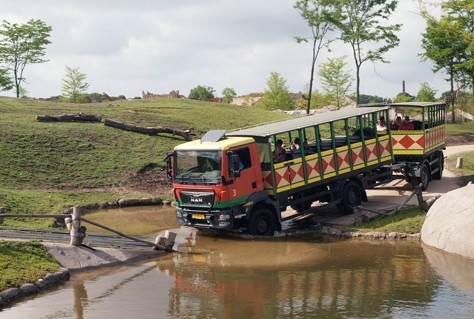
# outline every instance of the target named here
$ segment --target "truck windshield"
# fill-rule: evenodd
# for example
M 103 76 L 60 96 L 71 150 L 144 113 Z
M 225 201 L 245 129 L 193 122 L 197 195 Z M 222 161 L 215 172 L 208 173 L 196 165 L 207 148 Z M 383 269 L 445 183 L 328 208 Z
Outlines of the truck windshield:
M 174 178 L 175 182 L 185 184 L 219 184 L 221 180 L 221 153 L 217 151 L 200 151 L 180 150 L 175 152 Z

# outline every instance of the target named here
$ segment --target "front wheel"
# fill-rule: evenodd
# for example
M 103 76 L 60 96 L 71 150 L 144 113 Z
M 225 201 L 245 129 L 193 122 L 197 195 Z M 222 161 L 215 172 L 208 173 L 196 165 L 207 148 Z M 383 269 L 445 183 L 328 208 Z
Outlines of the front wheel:
M 262 207 L 264 208 L 259 208 L 255 211 L 252 214 L 249 222 L 248 231 L 251 235 L 262 236 L 273 236 L 276 229 L 276 223 L 274 215 L 268 208 Z
M 341 198 L 341 202 L 335 206 L 344 214 L 349 214 L 353 213 L 356 208 L 361 204 L 362 196 L 362 191 L 360 185 L 356 182 L 352 180 L 346 182 L 342 189 Z

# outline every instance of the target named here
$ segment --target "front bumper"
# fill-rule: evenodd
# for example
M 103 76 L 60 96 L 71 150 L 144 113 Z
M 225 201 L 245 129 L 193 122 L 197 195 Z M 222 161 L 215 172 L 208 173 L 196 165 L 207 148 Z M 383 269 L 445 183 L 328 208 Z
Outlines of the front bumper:
M 178 224 L 185 226 L 189 226 L 197 228 L 206 229 L 234 229 L 235 225 L 234 214 L 233 210 L 229 209 L 224 210 L 208 211 L 190 209 L 186 208 L 178 207 L 176 209 L 176 216 Z

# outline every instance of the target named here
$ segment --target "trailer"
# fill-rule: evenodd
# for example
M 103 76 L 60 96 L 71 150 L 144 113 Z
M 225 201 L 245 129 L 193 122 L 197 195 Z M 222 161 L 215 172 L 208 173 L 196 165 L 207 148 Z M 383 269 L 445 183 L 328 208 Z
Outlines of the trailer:
M 435 180 L 441 180 L 444 168 L 444 156 L 442 151 L 446 149 L 445 138 L 445 134 L 446 110 L 447 106 L 445 102 L 406 102 L 404 103 L 376 104 L 371 104 L 359 105 L 360 108 L 386 107 L 390 107 L 389 117 L 387 117 L 387 132 L 391 137 L 391 141 L 394 158 L 394 162 L 389 166 L 393 173 L 393 178 L 401 178 L 415 186 L 420 185 L 422 190 L 427 190 L 430 181 Z M 398 116 L 402 121 L 402 125 L 398 126 L 396 122 Z
M 378 105 L 344 109 L 310 116 L 295 118 L 231 131 L 219 130 L 210 131 L 200 139 L 177 145 L 167 158 L 168 173 L 172 181 L 177 220 L 180 225 L 191 226 L 201 230 L 244 231 L 253 235 L 270 236 L 282 228 L 282 223 L 289 218 L 295 218 L 304 213 L 313 203 L 318 202 L 320 207 L 334 205 L 343 213 L 352 213 L 363 201 L 367 201 L 366 188 L 392 179 L 394 159 L 390 130 L 383 132 L 377 131 L 377 122 L 380 117 L 389 118 L 389 106 Z M 284 158 L 279 161 L 272 156 L 276 147 L 281 141 L 284 145 Z M 283 214 L 290 206 L 298 212 L 288 217 Z

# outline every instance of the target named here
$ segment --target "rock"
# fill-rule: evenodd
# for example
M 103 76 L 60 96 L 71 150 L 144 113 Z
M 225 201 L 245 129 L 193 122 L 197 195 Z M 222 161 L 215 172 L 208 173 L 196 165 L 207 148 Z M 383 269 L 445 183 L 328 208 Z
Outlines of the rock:
M 20 288 L 24 296 L 31 295 L 39 292 L 40 290 L 38 286 L 34 284 L 30 283 L 26 283 L 22 285 L 21 286 Z
M 20 288 L 10 288 L 0 292 L 0 297 L 4 303 L 7 303 L 15 300 L 21 296 L 22 294 L 22 292 Z
M 474 258 L 474 236 L 472 236 L 472 229 L 474 229 L 474 214 L 472 210 L 474 206 L 474 184 L 469 184 L 464 187 L 449 192 L 440 197 L 432 206 L 428 212 L 421 231 L 421 241 L 428 246 L 436 248 L 446 252 L 470 258 Z

